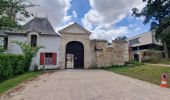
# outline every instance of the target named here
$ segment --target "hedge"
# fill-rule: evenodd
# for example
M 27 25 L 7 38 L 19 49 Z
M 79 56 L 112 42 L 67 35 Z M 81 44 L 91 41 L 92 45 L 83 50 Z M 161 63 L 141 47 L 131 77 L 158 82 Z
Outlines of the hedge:
M 13 77 L 24 73 L 26 70 L 24 70 L 26 66 L 25 65 L 26 61 L 24 56 L 22 55 L 6 54 L 0 54 L 0 82 Z

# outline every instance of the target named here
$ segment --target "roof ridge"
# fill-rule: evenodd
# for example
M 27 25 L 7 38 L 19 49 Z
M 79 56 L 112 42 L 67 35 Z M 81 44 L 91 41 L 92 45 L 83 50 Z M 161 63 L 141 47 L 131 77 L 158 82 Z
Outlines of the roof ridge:
M 58 36 L 60 36 L 54 29 L 47 17 L 34 17 L 33 19 L 28 22 L 24 25 L 22 26 L 25 31 L 35 30 L 42 33 L 43 34 L 58 34 Z

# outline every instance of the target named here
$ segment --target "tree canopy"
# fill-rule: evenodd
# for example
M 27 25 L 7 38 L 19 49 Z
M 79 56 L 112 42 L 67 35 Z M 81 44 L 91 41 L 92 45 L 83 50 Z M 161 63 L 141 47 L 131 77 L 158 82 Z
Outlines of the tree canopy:
M 33 15 L 33 14 L 28 11 L 27 8 L 35 6 L 36 5 L 32 4 L 29 0 L 0 0 L 0 29 L 4 28 L 5 27 L 16 27 L 18 19 L 19 20 L 23 20 L 23 17 L 16 18 L 17 13 L 18 14 L 25 17 L 29 17 Z
M 134 15 L 136 17 L 144 17 L 144 24 L 151 23 L 151 30 L 155 31 L 156 35 L 156 39 L 159 40 L 161 40 L 163 44 L 166 57 L 167 59 L 168 55 L 167 45 L 170 45 L 170 0 L 143 0 L 143 2 L 147 2 L 146 6 L 140 11 L 138 10 L 140 9 L 134 8 L 132 9 L 133 13 L 132 15 Z

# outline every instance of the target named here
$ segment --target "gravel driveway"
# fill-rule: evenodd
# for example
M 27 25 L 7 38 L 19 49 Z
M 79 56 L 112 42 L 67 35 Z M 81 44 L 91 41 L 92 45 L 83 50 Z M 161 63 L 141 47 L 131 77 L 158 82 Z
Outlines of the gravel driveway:
M 62 70 L 51 73 L 44 74 L 32 81 L 30 81 L 19 86 L 14 90 L 2 96 L 0 100 L 170 100 L 170 89 L 162 88 L 156 85 L 138 80 L 106 71 L 102 70 L 75 70 L 69 69 L 71 70 Z

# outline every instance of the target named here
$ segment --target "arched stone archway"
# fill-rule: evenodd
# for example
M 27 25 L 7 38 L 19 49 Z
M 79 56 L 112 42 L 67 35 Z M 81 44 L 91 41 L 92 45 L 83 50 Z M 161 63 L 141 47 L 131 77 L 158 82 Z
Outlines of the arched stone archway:
M 67 68 L 66 64 L 67 64 L 66 60 L 67 60 L 66 56 L 67 58 L 66 52 L 67 54 L 66 48 L 68 45 L 74 43 L 72 42 L 76 42 L 76 46 L 80 44 L 81 46 L 82 44 L 83 49 L 83 53 L 80 54 L 83 54 L 83 63 L 82 65 L 84 66 L 80 66 L 78 67 L 86 69 L 89 68 L 91 65 L 92 58 L 91 55 L 91 50 L 89 36 L 92 33 L 82 27 L 76 23 L 73 24 L 68 26 L 61 30 L 59 30 L 59 32 L 61 35 L 61 50 L 60 48 L 61 54 L 60 53 L 61 57 L 60 62 L 61 69 L 63 69 Z M 76 68 L 76 66 L 73 66 L 71 67 Z M 80 48 L 79 52 L 82 51 Z
M 74 68 L 79 69 L 80 68 L 84 68 L 84 45 L 80 42 L 76 41 L 72 41 L 68 43 L 67 42 L 66 49 L 66 54 L 64 55 L 66 55 L 65 59 L 66 57 L 65 62 L 65 67 L 68 68 Z

